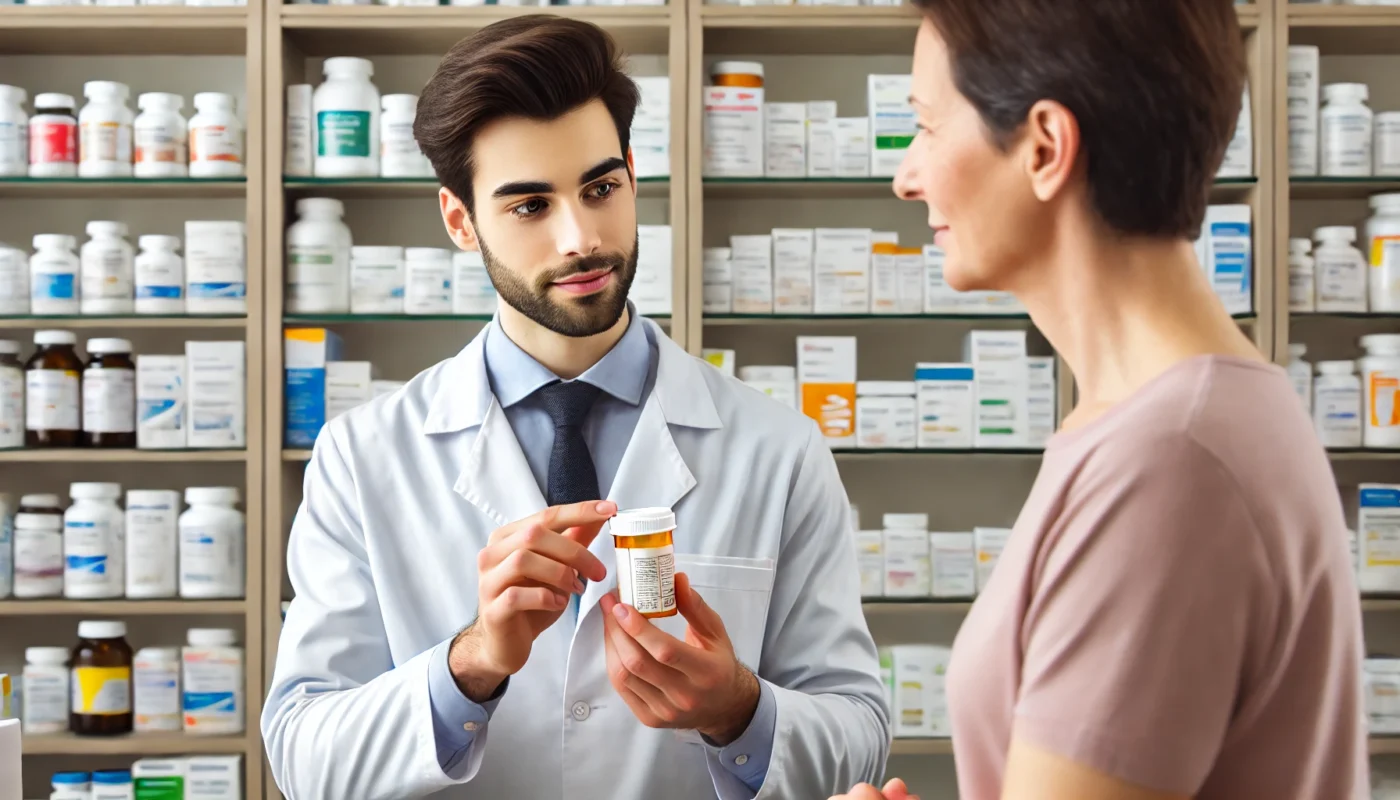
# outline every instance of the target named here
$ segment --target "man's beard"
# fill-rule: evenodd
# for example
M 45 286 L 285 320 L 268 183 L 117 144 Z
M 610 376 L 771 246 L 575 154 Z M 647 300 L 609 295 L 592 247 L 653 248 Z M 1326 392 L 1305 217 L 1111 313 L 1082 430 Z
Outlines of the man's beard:
M 636 237 L 630 254 L 610 253 L 579 257 L 559 267 L 548 270 L 529 283 L 493 256 L 484 240 L 478 239 L 482 260 L 500 299 L 531 320 L 551 331 L 566 336 L 579 338 L 592 336 L 608 330 L 617 323 L 625 309 L 629 291 L 635 277 L 638 261 L 638 241 Z M 577 296 L 566 304 L 554 302 L 549 297 L 551 284 L 573 275 L 582 274 L 611 267 L 613 278 L 603 290 L 589 295 Z

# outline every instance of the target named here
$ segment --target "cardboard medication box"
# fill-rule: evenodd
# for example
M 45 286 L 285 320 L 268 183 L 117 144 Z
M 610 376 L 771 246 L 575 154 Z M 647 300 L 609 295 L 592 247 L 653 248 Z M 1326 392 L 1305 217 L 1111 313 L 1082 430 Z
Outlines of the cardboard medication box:
M 923 449 L 971 449 L 974 444 L 975 371 L 972 365 L 964 363 L 918 363 L 915 370 L 917 427 L 917 447 Z
M 986 589 L 996 565 L 1012 533 L 1012 529 L 978 527 L 974 529 L 977 566 L 977 589 L 979 593 Z
M 1400 592 L 1400 485 L 1365 483 L 1358 486 L 1358 512 L 1357 519 L 1359 559 L 1359 584 L 1361 592 Z
M 639 88 L 640 100 L 629 132 L 637 178 L 658 177 L 668 177 L 670 173 L 670 122 L 671 110 L 669 77 L 636 77 L 632 79 Z
M 326 407 L 327 365 L 340 359 L 342 344 L 340 337 L 332 331 L 322 328 L 289 328 L 284 333 L 284 342 L 286 426 L 284 439 L 286 447 L 304 449 L 312 447 L 319 432 L 329 418 Z
M 703 109 L 703 152 L 702 175 L 716 177 L 762 177 L 764 173 L 764 90 L 760 88 L 707 86 L 702 89 Z
M 1252 242 L 1252 211 L 1249 205 L 1214 205 L 1208 207 L 1205 221 L 1200 238 L 1195 243 L 1197 256 L 1210 281 L 1215 292 L 1229 314 L 1247 314 L 1253 311 Z
M 884 595 L 884 578 L 885 574 L 884 551 L 884 531 L 858 531 L 854 534 L 856 543 L 861 593 L 861 597 L 879 597 Z
M 867 97 L 870 126 L 870 175 L 877 177 L 894 177 L 917 132 L 916 114 L 908 99 L 912 92 L 911 75 L 884 75 L 870 74 L 867 81 Z
M 772 178 L 801 178 L 806 176 L 807 168 L 806 156 L 807 144 L 807 103 L 766 103 L 764 111 L 765 137 L 765 176 Z
M 870 229 L 848 228 L 817 228 L 815 232 L 814 281 L 814 312 L 818 314 L 862 314 L 870 311 L 870 279 L 871 233 Z
M 856 337 L 812 337 L 804 336 L 797 339 L 797 369 L 801 410 L 816 422 L 829 446 L 834 449 L 855 447 L 856 375 Z
M 948 737 L 951 733 L 947 710 L 946 675 L 951 655 L 950 648 L 933 645 L 898 645 L 889 648 L 892 691 L 893 736 L 898 737 Z
M 636 306 L 638 313 L 644 315 L 667 315 L 672 313 L 672 260 L 673 254 L 671 225 L 638 225 L 638 262 L 636 274 L 629 297 Z
M 245 343 L 241 341 L 186 341 L 186 351 L 188 419 L 186 445 L 191 448 L 241 448 L 246 446 L 246 406 Z
M 974 448 L 1019 448 L 1028 446 L 1028 379 L 1026 333 L 1023 329 L 997 331 L 971 331 L 965 341 L 966 360 L 973 365 L 975 390 Z
M 366 361 L 333 361 L 326 364 L 325 378 L 326 384 L 325 414 L 328 421 L 364 403 L 368 402 L 373 398 L 372 381 L 372 364 Z
M 977 556 L 974 532 L 933 532 L 929 534 L 930 544 L 931 595 L 936 598 L 969 598 L 977 595 Z
M 812 314 L 813 308 L 815 230 L 808 229 L 774 228 L 772 232 L 774 297 L 773 302 L 773 312 L 780 314 Z
M 771 235 L 737 235 L 731 237 L 731 268 L 733 276 L 733 313 L 764 314 L 773 313 L 773 241 Z
M 187 446 L 187 369 L 185 356 L 157 355 L 136 355 L 136 372 L 137 448 L 142 449 L 181 449 Z

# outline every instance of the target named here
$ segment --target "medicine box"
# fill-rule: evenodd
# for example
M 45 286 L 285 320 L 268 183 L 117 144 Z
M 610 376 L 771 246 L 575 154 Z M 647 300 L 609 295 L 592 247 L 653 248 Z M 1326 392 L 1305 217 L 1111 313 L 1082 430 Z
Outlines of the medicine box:
M 858 228 L 817 228 L 815 233 L 814 278 L 814 312 L 818 314 L 862 314 L 869 313 L 871 230 Z
M 733 275 L 733 309 L 735 313 L 752 314 L 767 314 L 773 312 L 773 244 L 771 235 L 739 235 L 731 237 L 731 267 Z
M 640 315 L 668 315 L 672 313 L 672 230 L 670 225 L 638 225 L 638 262 L 636 272 L 629 296 Z
M 135 800 L 185 800 L 186 794 L 185 759 L 171 758 L 146 758 L 135 761 L 131 767 Z
M 931 532 L 929 536 L 930 544 L 931 596 L 938 598 L 971 598 L 977 594 L 977 563 L 975 537 L 973 532 Z
M 870 276 L 870 312 L 874 314 L 901 314 L 898 234 L 894 232 L 872 231 L 871 235 Z
M 194 756 L 186 759 L 185 770 L 185 800 L 242 800 L 242 756 L 236 755 L 227 756 Z
M 890 597 L 927 597 L 931 596 L 929 539 L 928 532 L 924 530 L 885 528 L 884 533 L 884 595 Z
M 497 310 L 497 293 L 486 269 L 483 257 L 479 251 L 461 251 L 453 254 L 452 301 L 452 313 L 458 315 L 491 315 Z M 640 254 L 638 270 L 640 273 Z
M 885 574 L 884 553 L 884 531 L 859 531 L 855 533 L 861 593 L 861 597 L 881 597 L 884 593 L 884 578 Z
M 1003 330 L 999 331 L 971 331 L 965 339 L 965 357 L 974 367 L 974 448 L 1020 448 L 1028 446 L 1028 380 L 1026 330 Z
M 671 113 L 670 90 L 670 78 L 664 77 L 634 77 L 640 96 L 640 102 L 634 115 L 630 132 L 630 143 L 637 178 L 669 177 L 670 173 L 670 121 Z
M 871 449 L 915 449 L 917 445 L 917 418 L 916 385 L 913 381 L 859 381 L 857 385 L 857 447 Z
M 702 349 L 702 359 L 709 363 L 728 377 L 735 377 L 735 370 L 736 354 L 734 350 L 728 349 Z
M 1216 175 L 1220 178 L 1245 178 L 1253 176 L 1253 152 L 1252 117 L 1249 85 L 1246 81 L 1240 110 L 1232 139 L 1229 143 L 1224 158 Z
M 328 421 L 362 404 L 370 401 L 373 397 L 371 373 L 372 369 L 371 363 L 366 361 L 332 361 L 326 363 L 326 417 Z
M 915 370 L 917 427 L 917 447 L 924 449 L 971 449 L 974 444 L 973 422 L 974 412 L 974 369 L 970 363 L 918 363 Z
M 898 247 L 896 257 L 898 288 L 898 314 L 915 315 L 923 313 L 925 284 L 925 265 L 922 247 Z
M 1288 46 L 1287 67 L 1288 155 L 1290 176 L 1316 176 L 1318 171 L 1320 64 L 1320 50 L 1318 46 Z
M 870 173 L 870 123 L 868 117 L 836 118 L 836 177 L 868 177 Z
M 1253 311 L 1252 251 L 1251 236 L 1251 208 L 1247 205 L 1217 205 L 1208 207 L 1202 233 L 1195 245 L 1198 258 L 1208 277 L 1216 294 L 1229 314 L 1247 314 Z
M 815 101 L 807 103 L 807 177 L 828 178 L 837 176 L 837 127 L 836 123 L 837 105 L 836 101 Z
M 288 328 L 284 333 L 285 392 L 286 416 L 285 445 L 290 448 L 310 449 L 327 419 L 326 396 L 326 371 L 328 362 L 340 360 L 342 345 L 340 337 L 332 331 L 322 328 Z
M 764 92 L 762 88 L 709 86 L 702 89 L 703 107 L 703 146 L 702 175 L 716 177 L 762 177 L 764 173 Z
M 286 87 L 286 117 L 285 126 L 286 146 L 284 169 L 285 175 L 306 177 L 313 174 L 312 118 L 313 110 L 313 87 L 308 84 L 297 84 Z
M 1359 584 L 1361 592 L 1400 592 L 1400 485 L 1365 483 L 1359 486 L 1358 505 Z
M 137 448 L 142 449 L 180 449 L 187 446 L 187 385 L 185 356 L 157 355 L 136 355 L 136 372 Z
M 765 176 L 772 178 L 801 178 L 806 176 L 807 103 L 766 103 L 764 112 L 765 134 Z
M 813 308 L 815 230 L 808 229 L 774 228 L 772 232 L 774 297 L 773 310 L 779 314 L 812 314 Z
M 1056 400 L 1055 357 L 1027 357 L 1028 375 L 1028 445 L 1037 448 L 1044 448 L 1056 429 Z
M 246 408 L 245 343 L 241 341 L 186 341 L 188 421 L 186 445 L 191 448 L 241 448 L 246 446 Z
M 870 175 L 877 177 L 894 177 L 917 132 L 916 114 L 909 100 L 912 90 L 910 75 L 884 75 L 870 74 L 867 79 L 867 98 L 870 127 Z
M 954 314 L 964 310 L 965 297 L 948 286 L 944 276 L 944 266 L 946 255 L 942 249 L 935 245 L 925 245 L 922 249 L 924 275 L 923 312 L 927 314 Z
M 766 394 L 775 400 L 795 410 L 799 409 L 796 368 L 788 366 L 748 366 L 739 369 L 738 373 L 741 380 L 747 385 Z
M 797 370 L 801 408 L 804 414 L 816 421 L 824 438 L 833 449 L 855 447 L 856 365 L 856 337 L 816 337 L 802 336 L 797 339 Z
M 1387 734 L 1400 734 L 1400 659 L 1390 658 L 1366 658 L 1363 663 L 1363 677 L 1365 697 L 1365 710 L 1369 731 L 1372 735 Z
M 731 248 L 704 248 L 702 252 L 702 312 L 706 314 L 727 314 L 733 312 L 733 277 Z
M 974 529 L 977 566 L 977 589 L 979 593 L 985 590 L 992 576 L 995 567 L 1012 533 L 1011 529 L 978 527 Z
M 890 648 L 891 669 L 893 674 L 893 736 L 898 737 L 930 737 L 950 735 L 946 696 L 946 675 L 951 653 L 950 648 L 932 645 L 897 645 Z
M 375 398 L 396 392 L 404 386 L 406 382 L 391 380 L 371 380 L 371 396 Z

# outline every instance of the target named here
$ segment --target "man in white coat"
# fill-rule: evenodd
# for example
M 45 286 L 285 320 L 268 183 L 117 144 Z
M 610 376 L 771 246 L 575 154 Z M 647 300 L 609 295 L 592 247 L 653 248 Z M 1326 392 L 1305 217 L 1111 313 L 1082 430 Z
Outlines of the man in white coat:
M 399 391 L 332 420 L 319 435 L 288 544 L 288 568 L 294 591 L 261 724 L 275 780 L 290 800 L 382 800 L 439 795 L 464 800 L 821 798 L 882 775 L 890 726 L 875 648 L 862 614 L 848 503 L 831 454 L 813 422 L 685 353 L 625 300 L 637 266 L 636 186 L 627 138 L 638 95 L 610 38 L 592 24 L 532 15 L 492 25 L 451 49 L 422 93 L 414 133 L 441 180 L 440 205 L 447 230 L 459 247 L 480 252 L 501 300 L 496 318 L 458 355 L 423 372 Z M 678 616 L 652 621 L 617 600 L 612 537 L 601 530 L 618 508 L 674 508 Z

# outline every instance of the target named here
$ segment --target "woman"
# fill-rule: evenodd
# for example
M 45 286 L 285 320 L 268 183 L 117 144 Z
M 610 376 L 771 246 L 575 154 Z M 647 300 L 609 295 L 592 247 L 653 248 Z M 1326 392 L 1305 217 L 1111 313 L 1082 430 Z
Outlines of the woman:
M 1211 185 L 1236 121 L 1246 72 L 1242 39 L 1231 0 L 914 0 L 926 17 L 916 39 L 912 99 L 921 127 L 894 185 L 901 198 L 926 202 L 936 241 L 947 253 L 946 276 L 958 290 L 1012 290 L 1074 373 L 1081 400 L 1047 449 L 1039 476 L 993 577 L 957 636 L 947 683 L 960 795 L 965 800 L 1300 799 L 1368 798 L 1365 730 L 1360 701 L 1361 620 L 1342 511 L 1328 462 L 1283 370 L 1260 354 L 1218 303 L 1193 253 Z M 896 780 L 883 791 L 860 785 L 847 798 L 901 800 L 908 791 Z

